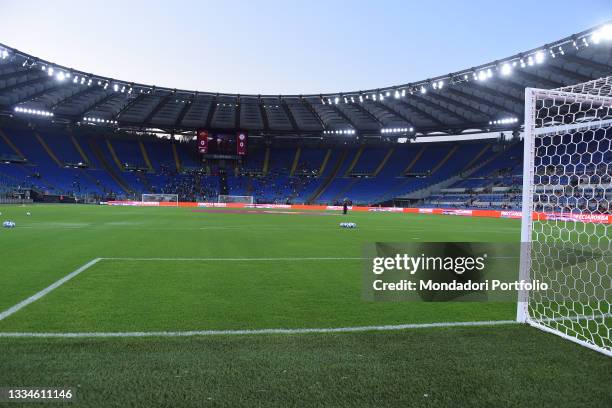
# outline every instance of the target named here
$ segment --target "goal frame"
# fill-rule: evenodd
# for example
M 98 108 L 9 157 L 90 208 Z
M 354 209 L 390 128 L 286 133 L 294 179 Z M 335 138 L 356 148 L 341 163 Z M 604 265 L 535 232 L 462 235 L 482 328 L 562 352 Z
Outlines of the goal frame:
M 217 203 L 219 204 L 226 203 L 224 204 L 233 203 L 239 203 L 249 205 L 253 205 L 254 203 L 254 198 L 251 194 L 250 196 L 244 195 L 227 195 L 219 194 L 217 197 Z M 229 200 L 223 201 L 222 197 L 225 198 L 237 198 L 240 200 Z M 240 199 L 245 199 L 241 201 Z
M 154 202 L 159 203 L 163 202 L 164 203 L 172 203 L 176 206 L 178 206 L 179 199 L 178 194 L 164 194 L 160 193 L 158 194 L 148 193 L 145 193 L 141 194 L 141 202 L 144 203 L 149 203 Z M 157 197 L 162 196 L 167 197 L 171 197 L 174 199 L 171 201 L 158 201 L 160 200 L 154 201 L 147 201 L 145 200 L 145 196 Z
M 536 123 L 537 101 L 539 96 L 570 98 L 574 101 L 580 101 L 599 102 L 612 108 L 612 97 L 585 93 L 577 93 L 560 90 L 550 90 L 535 88 L 525 88 L 524 132 L 523 136 L 524 148 L 522 206 L 521 239 L 521 246 L 519 280 L 529 281 L 531 277 L 532 257 L 532 237 L 533 231 L 535 159 L 536 149 L 535 142 L 537 136 L 547 134 L 557 134 L 590 129 L 596 126 L 612 126 L 612 120 L 597 120 L 537 128 Z M 612 351 L 598 345 L 567 334 L 541 323 L 530 316 L 529 307 L 530 291 L 519 291 L 517 304 L 516 321 L 520 323 L 524 323 L 549 333 L 556 335 L 585 347 L 612 357 Z

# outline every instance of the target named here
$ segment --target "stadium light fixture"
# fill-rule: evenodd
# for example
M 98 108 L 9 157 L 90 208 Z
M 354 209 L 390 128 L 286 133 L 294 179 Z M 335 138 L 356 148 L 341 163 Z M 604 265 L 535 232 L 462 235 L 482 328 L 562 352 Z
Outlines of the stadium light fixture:
M 361 95 L 359 95 L 359 101 L 362 102 L 363 102 L 363 96 Z
M 478 74 L 477 79 L 481 81 L 482 81 L 486 80 L 488 76 L 487 77 L 487 72 L 485 70 L 481 70 Z
M 612 24 L 607 24 L 602 27 L 594 32 L 591 37 L 591 41 L 595 44 L 599 44 L 602 40 L 607 41 L 612 40 Z
M 0 53 L 0 57 L 3 59 L 4 59 L 8 58 L 9 54 L 7 50 L 3 49 Z
M 399 99 L 400 98 L 400 94 L 398 90 L 396 90 L 394 94 L 395 99 Z
M 427 89 L 423 86 L 421 86 L 420 90 L 421 94 L 425 94 L 427 91 Z
M 337 105 L 339 101 L 339 97 L 335 97 L 334 102 L 336 105 Z
M 402 89 L 401 96 L 404 97 L 406 96 L 406 89 Z
M 118 122 L 116 120 L 112 120 L 99 118 L 93 117 L 85 117 L 84 116 L 83 121 L 93 123 L 111 124 L 116 125 Z
M 44 117 L 52 117 L 54 116 L 53 112 L 42 110 L 31 109 L 29 108 L 15 107 L 14 110 L 16 113 L 20 113 L 34 115 Z
M 518 122 L 518 118 L 504 118 L 499 120 L 489 121 L 490 126 L 491 125 L 498 125 L 513 124 Z
M 512 72 L 512 68 L 510 64 L 508 63 L 504 63 L 501 68 L 501 73 L 503 76 L 507 76 L 511 74 Z
M 541 64 L 543 63 L 545 59 L 545 55 L 544 52 L 541 51 L 537 51 L 535 54 L 535 61 L 537 64 Z
M 405 133 L 409 131 L 412 131 L 413 128 L 412 127 L 410 128 L 383 128 L 381 129 L 381 133 L 386 134 L 390 134 Z
M 58 81 L 63 82 L 66 78 L 66 74 L 63 72 L 61 71 L 57 73 L 56 78 Z

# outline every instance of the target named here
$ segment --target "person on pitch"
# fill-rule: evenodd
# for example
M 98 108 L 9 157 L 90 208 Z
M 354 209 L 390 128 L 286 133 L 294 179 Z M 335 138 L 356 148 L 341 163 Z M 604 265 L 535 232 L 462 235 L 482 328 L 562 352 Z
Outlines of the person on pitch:
M 344 198 L 343 203 L 343 214 L 346 215 L 348 211 L 348 199 L 346 198 Z

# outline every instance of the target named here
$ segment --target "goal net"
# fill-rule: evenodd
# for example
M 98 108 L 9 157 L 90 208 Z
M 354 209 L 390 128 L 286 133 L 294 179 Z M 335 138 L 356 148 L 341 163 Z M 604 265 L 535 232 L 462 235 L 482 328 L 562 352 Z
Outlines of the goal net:
M 236 203 L 253 204 L 254 200 L 253 201 L 253 196 L 249 196 L 229 195 L 220 195 L 219 194 L 217 203 Z
M 178 194 L 142 194 L 141 199 L 143 203 L 172 203 L 178 205 Z
M 526 88 L 524 146 L 522 244 L 520 279 L 537 280 L 548 285 L 548 290 L 519 293 L 517 320 L 558 335 L 608 355 L 612 356 L 612 274 L 610 267 L 612 260 L 612 108 L 612 76 L 582 84 L 555 90 Z

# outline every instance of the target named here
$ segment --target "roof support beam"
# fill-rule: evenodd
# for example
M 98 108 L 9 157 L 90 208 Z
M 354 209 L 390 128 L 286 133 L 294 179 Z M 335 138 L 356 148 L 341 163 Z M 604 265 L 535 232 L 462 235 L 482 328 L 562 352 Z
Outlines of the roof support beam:
M 44 81 L 50 78 L 46 75 L 41 75 L 41 76 L 31 79 L 19 82 L 4 88 L 0 89 L 0 93 L 3 93 L 12 91 L 19 88 L 28 86 L 36 84 Z
M 373 114 L 364 106 L 360 103 L 353 103 L 353 107 L 354 106 L 361 112 L 377 123 L 380 127 L 384 127 L 384 123 L 380 120 Z M 384 107 L 381 108 L 392 114 L 396 116 L 401 117 L 401 116 L 394 112 L 389 109 L 385 109 Z
M 212 119 L 216 110 L 217 106 L 217 96 L 213 96 L 209 107 L 204 127 L 206 129 L 210 129 L 211 123 L 212 123 Z
M 51 110 L 53 110 L 57 108 L 66 103 L 68 103 L 72 100 L 95 90 L 91 87 L 85 86 L 84 88 L 58 101 L 51 106 Z
M 241 110 L 241 102 L 239 97 L 237 97 L 235 109 L 235 128 L 237 131 L 240 130 L 241 124 L 241 120 L 240 116 Z
M 317 119 L 321 126 L 323 130 L 327 129 L 327 125 L 326 124 L 317 112 L 309 101 L 305 98 L 300 97 L 300 99 L 304 105 L 307 110 Z
M 513 115 L 520 114 L 519 110 L 509 108 L 498 104 L 488 99 L 483 98 L 475 95 L 454 89 L 449 88 L 448 91 L 450 93 L 467 99 L 471 99 L 483 105 L 492 107 L 496 110 L 509 114 Z
M 334 103 L 333 105 L 329 105 L 335 113 L 339 115 L 341 118 L 347 122 L 349 126 L 356 130 L 360 130 L 359 129 L 353 121 L 339 108 Z
M 484 112 L 469 105 L 446 96 L 441 93 L 436 93 L 435 97 L 440 100 L 450 105 L 455 107 L 459 107 L 466 111 L 473 113 L 475 115 L 484 117 L 488 118 L 488 115 Z M 471 122 L 473 119 L 457 111 L 453 111 L 440 105 L 440 109 L 447 109 L 444 111 L 454 112 L 455 117 L 461 118 L 462 121 L 466 121 Z
M 423 110 L 410 101 L 410 98 L 407 98 L 407 100 L 400 99 L 398 102 L 403 105 L 423 116 L 437 125 L 442 127 L 446 127 L 447 125 L 439 119 L 431 114 Z
M 414 126 L 414 122 L 413 118 L 407 116 L 402 113 L 401 112 L 394 109 L 390 106 L 382 102 L 378 101 L 374 101 L 375 105 L 379 107 L 387 112 L 392 114 L 411 125 L 412 126 Z M 385 126 L 383 125 L 381 121 L 381 125 Z
M 544 78 L 536 74 L 527 72 L 523 70 L 517 70 L 512 74 L 518 76 L 522 78 L 536 83 L 543 84 L 547 87 L 556 88 L 564 86 L 564 84 L 556 81 L 551 80 L 547 78 Z
M 546 68 L 553 72 L 557 74 L 565 77 L 570 78 L 579 82 L 586 82 L 590 81 L 594 79 L 589 76 L 584 75 L 577 72 L 568 70 L 564 68 L 557 66 L 551 63 L 549 63 Z
M 492 97 L 496 97 L 511 101 L 522 106 L 524 105 L 524 99 L 519 98 L 505 92 L 495 89 L 491 88 L 487 86 L 483 83 L 475 80 L 476 87 L 474 88 Z
M 97 108 L 105 103 L 113 97 L 116 95 L 114 93 L 110 93 L 95 101 L 79 112 L 77 113 L 76 118 L 78 121 L 82 117 L 88 112 Z
M 159 111 L 164 108 L 165 105 L 169 102 L 171 98 L 175 96 L 174 92 L 170 93 L 169 93 L 160 99 L 160 100 L 149 113 L 143 121 L 143 124 L 150 124 L 152 120 Z
M 144 99 L 146 94 L 142 93 L 141 93 L 126 104 L 114 115 L 116 121 L 119 121 L 121 116 L 128 110 L 138 102 L 143 99 Z
M 177 117 L 175 121 L 173 126 L 174 128 L 178 128 L 183 120 L 185 116 L 190 109 L 192 105 L 195 100 L 196 95 L 194 94 L 185 102 L 185 106 L 182 108 Z
M 266 131 L 270 130 L 268 117 L 267 114 L 266 109 L 263 104 L 263 103 L 260 98 L 258 105 L 260 113 L 264 127 L 264 131 Z
M 15 105 L 30 101 L 43 95 L 49 92 L 51 92 L 55 90 L 60 87 L 60 84 L 56 84 L 52 86 L 36 92 L 32 93 L 17 100 L 14 104 Z
M 296 121 L 294 116 L 285 100 L 282 98 L 280 98 L 281 105 L 292 126 L 293 130 L 297 132 L 299 128 Z
M 453 99 L 442 96 L 440 92 L 431 95 L 434 100 L 427 99 L 427 97 L 418 95 L 412 95 L 411 97 L 417 100 L 434 109 L 440 110 L 449 115 L 455 118 L 460 121 L 471 120 L 471 118 L 467 118 L 456 112 L 444 106 L 435 100 L 437 98 L 443 99 L 450 104 L 457 105 L 458 103 Z M 483 113 L 476 110 L 477 114 L 481 114 Z M 472 107 L 465 105 L 472 109 Z
M 31 72 L 31 69 L 27 68 L 22 68 L 14 71 L 1 74 L 0 75 L 0 80 L 4 80 L 8 79 Z
M 562 57 L 570 61 L 580 65 L 584 65 L 588 66 L 593 69 L 606 74 L 612 72 L 612 66 L 601 63 L 580 57 L 576 55 L 571 54 L 567 54 Z
M 502 86 L 506 86 L 517 91 L 520 95 L 524 95 L 525 89 L 526 88 L 524 85 L 513 81 L 511 77 L 510 76 L 508 77 L 503 77 L 501 78 L 505 80 L 504 81 L 499 83 L 504 85 Z

